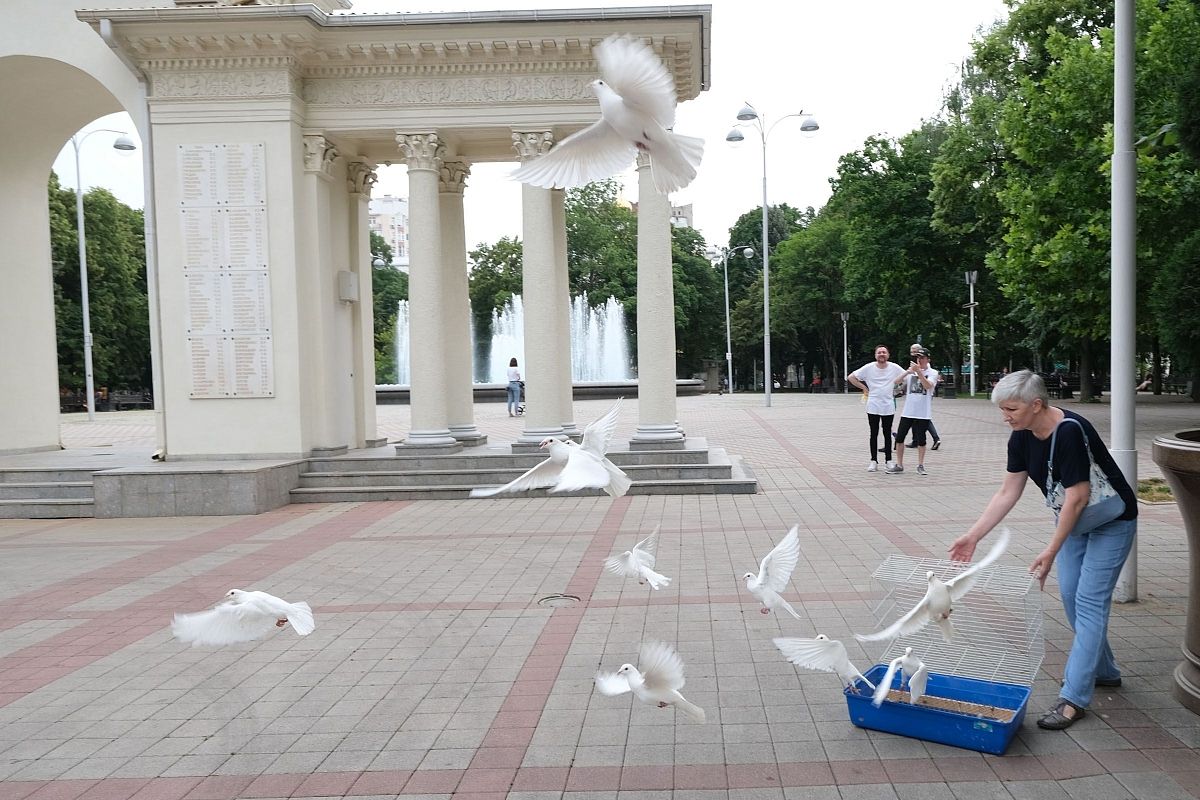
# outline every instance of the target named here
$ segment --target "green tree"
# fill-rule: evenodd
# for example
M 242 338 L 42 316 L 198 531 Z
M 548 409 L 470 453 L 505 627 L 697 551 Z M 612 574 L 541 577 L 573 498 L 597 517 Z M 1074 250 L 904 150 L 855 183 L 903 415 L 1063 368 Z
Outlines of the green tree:
M 395 331 L 399 302 L 408 298 L 408 275 L 392 266 L 393 249 L 379 233 L 370 232 L 370 248 L 372 256 L 372 281 L 375 349 L 375 379 L 377 383 L 395 383 L 397 379 L 397 369 L 395 347 Z M 378 267 L 376 261 L 382 262 Z
M 629 319 L 636 315 L 637 216 L 632 209 L 618 201 L 619 184 L 612 179 L 592 183 L 580 188 L 567 190 L 564 203 L 566 220 L 568 273 L 572 294 L 587 293 L 591 303 L 603 303 L 610 295 L 626 304 Z
M 504 237 L 492 245 L 481 245 L 470 252 L 470 268 L 469 294 L 478 329 L 490 329 L 490 322 L 493 311 L 500 309 L 509 301 L 513 294 L 521 294 L 522 280 L 523 248 L 521 242 L 515 238 Z

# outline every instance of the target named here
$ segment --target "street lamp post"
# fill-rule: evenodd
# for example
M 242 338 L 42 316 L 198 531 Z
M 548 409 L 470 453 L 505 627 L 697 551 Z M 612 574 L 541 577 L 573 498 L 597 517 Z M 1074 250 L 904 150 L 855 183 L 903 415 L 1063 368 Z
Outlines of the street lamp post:
M 136 145 L 126 132 L 117 130 L 100 128 L 92 130 L 81 136 L 77 134 L 69 139 L 74 148 L 76 176 L 76 206 L 81 292 L 81 306 L 84 341 L 84 359 L 86 402 L 89 421 L 94 421 L 95 411 L 94 382 L 92 358 L 92 338 L 90 324 L 89 294 L 83 197 L 83 187 L 80 164 L 80 149 L 88 137 L 95 133 L 102 132 L 117 133 L 118 137 L 112 145 L 114 149 L 125 151 L 136 150 Z
M 725 309 L 725 320 L 727 347 L 725 355 L 727 366 L 727 379 L 730 394 L 734 392 L 734 379 L 731 344 L 731 332 L 729 298 L 728 265 L 731 248 L 722 246 L 720 250 L 723 260 L 724 293 Z M 752 247 L 739 245 L 731 250 L 740 250 L 744 258 L 750 259 L 755 254 Z
M 849 316 L 849 312 L 843 311 L 838 312 L 842 323 L 843 331 L 843 369 L 842 373 L 843 391 L 846 391 L 846 380 L 845 376 L 848 375 L 848 356 L 847 333 L 847 327 Z
M 975 351 L 975 309 L 977 305 L 974 299 L 974 289 L 979 271 L 969 271 L 964 273 L 969 289 L 969 302 L 966 307 L 969 308 L 970 320 L 969 357 L 971 365 L 970 384 L 970 392 L 973 397 L 976 391 L 976 383 L 977 367 Z
M 767 140 L 773 128 L 785 119 L 792 117 L 803 117 L 801 132 L 816 132 L 820 127 L 813 117 L 802 111 L 786 115 L 767 128 L 765 117 L 759 114 L 748 102 L 735 116 L 740 123 L 727 134 L 726 140 L 730 142 L 740 142 L 745 138 L 739 128 L 749 125 L 759 132 L 762 149 L 762 230 L 764 349 L 764 376 L 765 406 L 770 407 L 771 403 L 773 377 L 771 370 L 769 276 L 768 204 L 767 181 Z

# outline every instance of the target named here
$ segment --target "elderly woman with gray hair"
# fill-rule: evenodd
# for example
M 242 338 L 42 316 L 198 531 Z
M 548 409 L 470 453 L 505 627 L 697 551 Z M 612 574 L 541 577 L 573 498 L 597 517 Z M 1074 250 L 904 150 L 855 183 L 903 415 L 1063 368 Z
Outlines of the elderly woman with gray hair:
M 1108 621 L 1116 580 L 1134 542 L 1138 504 L 1134 493 L 1092 424 L 1076 413 L 1050 405 L 1043 378 L 1027 369 L 1002 377 L 991 394 L 1011 432 L 1007 447 L 1007 473 L 1002 485 L 977 521 L 950 548 L 951 559 L 969 562 L 979 541 L 1010 512 L 1022 495 L 1027 477 L 1046 495 L 1046 505 L 1054 510 L 1057 521 L 1049 543 L 1029 567 L 1043 588 L 1053 564 L 1057 561 L 1059 586 L 1066 617 L 1075 634 L 1066 665 L 1060 697 L 1053 708 L 1037 721 L 1040 728 L 1059 730 L 1067 728 L 1083 716 L 1096 687 L 1120 687 L 1120 672 L 1107 639 Z

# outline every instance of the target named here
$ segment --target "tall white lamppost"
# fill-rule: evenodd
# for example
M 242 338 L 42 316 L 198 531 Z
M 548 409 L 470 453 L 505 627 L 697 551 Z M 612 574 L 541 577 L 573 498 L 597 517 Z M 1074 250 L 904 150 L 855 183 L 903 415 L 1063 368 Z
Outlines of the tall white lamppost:
M 849 312 L 843 311 L 838 313 L 842 322 L 843 332 L 843 369 L 842 373 L 843 391 L 847 390 L 847 382 L 845 376 L 848 375 L 848 356 L 847 333 L 847 327 L 849 316 Z
M 724 292 L 725 310 L 725 321 L 727 345 L 725 356 L 727 365 L 727 377 L 729 393 L 734 393 L 734 378 L 731 345 L 731 332 L 729 298 L 728 265 L 731 248 L 727 247 L 720 247 L 719 252 L 723 259 Z M 735 251 L 740 250 L 744 258 L 748 259 L 754 256 L 754 248 L 747 246 L 739 246 L 731 249 Z
M 99 128 L 87 132 L 80 137 L 78 133 L 69 140 L 74 148 L 76 176 L 76 203 L 81 295 L 81 305 L 84 342 L 84 358 L 86 403 L 89 421 L 94 421 L 95 412 L 94 381 L 92 359 L 92 339 L 90 324 L 89 294 L 83 197 L 84 192 L 80 166 L 80 150 L 84 142 L 94 133 L 105 132 L 118 134 L 112 145 L 114 149 L 122 151 L 132 151 L 137 149 L 136 144 L 125 131 Z
M 771 371 L 769 277 L 768 246 L 767 140 L 774 127 L 788 117 L 802 117 L 801 132 L 814 132 L 820 129 L 817 121 L 803 110 L 783 116 L 768 128 L 764 116 L 759 114 L 748 102 L 735 116 L 742 123 L 734 127 L 726 136 L 726 141 L 739 142 L 745 139 L 739 128 L 749 126 L 759 131 L 762 148 L 762 256 L 763 260 L 764 368 L 765 406 L 770 407 L 773 377 Z
M 970 392 L 973 397 L 976 391 L 976 376 L 978 372 L 975 351 L 975 309 L 978 305 L 974 299 L 974 289 L 979 271 L 967 271 L 964 276 L 969 287 L 969 302 L 965 307 L 969 308 L 970 322 L 969 357 L 971 365 L 970 382 Z

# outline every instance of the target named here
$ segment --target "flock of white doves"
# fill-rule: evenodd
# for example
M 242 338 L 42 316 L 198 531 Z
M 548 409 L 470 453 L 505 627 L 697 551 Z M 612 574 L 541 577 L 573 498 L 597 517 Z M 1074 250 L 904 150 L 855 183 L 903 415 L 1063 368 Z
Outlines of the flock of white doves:
M 171 628 L 175 637 L 194 646 L 219 646 L 256 640 L 289 623 L 301 637 L 315 630 L 313 612 L 307 602 L 292 603 L 265 592 L 233 589 L 214 608 L 197 613 L 176 614 Z M 541 444 L 551 452 L 549 458 L 502 488 L 472 491 L 472 497 L 547 487 L 556 492 L 599 487 L 616 497 L 625 494 L 630 480 L 606 458 L 620 407 L 620 399 L 606 415 L 586 427 L 582 445 L 550 438 Z M 881 706 L 899 670 L 901 690 L 908 683 L 910 703 L 916 703 L 925 692 L 929 671 L 909 646 L 904 655 L 890 662 L 885 678 L 876 687 L 850 662 L 844 644 L 821 633 L 813 638 L 773 638 L 786 659 L 799 667 L 836 673 L 848 690 L 857 693 L 859 679 L 874 691 L 873 704 Z M 607 697 L 631 693 L 639 700 L 665 708 L 672 705 L 694 720 L 704 722 L 705 710 L 687 701 L 679 691 L 684 686 L 683 661 L 673 647 L 661 642 L 646 642 L 640 647 L 638 667 L 627 663 L 614 672 L 599 672 L 595 677 L 596 688 Z M 932 571 L 926 573 L 928 585 L 924 598 L 891 625 L 870 635 L 855 635 L 859 641 L 880 641 L 912 635 L 931 623 L 938 626 L 947 643 L 955 639 L 950 617 L 953 605 L 971 589 L 982 570 L 996 561 L 1007 549 L 1010 533 L 1004 528 L 987 556 L 943 583 Z M 801 550 L 796 526 L 761 561 L 758 572 L 743 575 L 747 590 L 762 604 L 761 614 L 781 609 L 798 619 L 802 618 L 781 594 L 787 589 Z M 658 528 L 631 549 L 607 558 L 603 565 L 610 572 L 658 590 L 668 585 L 671 579 L 655 570 Z

